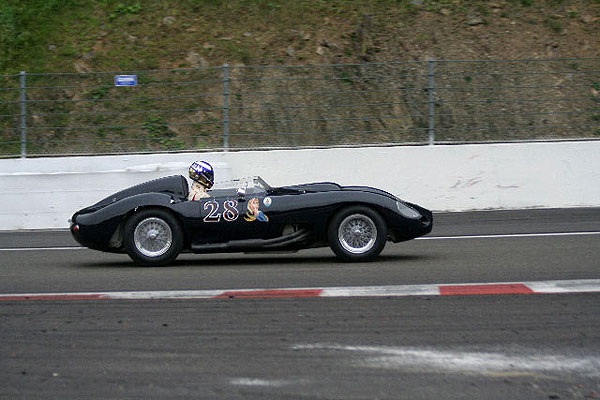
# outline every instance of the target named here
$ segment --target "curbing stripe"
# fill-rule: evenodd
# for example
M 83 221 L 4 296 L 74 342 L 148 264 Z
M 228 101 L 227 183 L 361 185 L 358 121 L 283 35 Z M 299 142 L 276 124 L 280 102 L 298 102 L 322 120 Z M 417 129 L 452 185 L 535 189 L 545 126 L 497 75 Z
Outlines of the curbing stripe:
M 256 299 L 333 297 L 338 298 L 361 297 L 387 297 L 493 295 L 540 294 L 595 293 L 600 293 L 600 279 L 589 279 L 585 280 L 568 280 L 492 283 L 446 284 L 345 287 L 258 289 L 197 290 L 147 291 L 113 292 L 59 293 L 0 294 L 0 302 L 19 301 L 117 300 L 157 300 L 180 299 Z
M 13 295 L 0 295 L 0 301 L 37 301 L 44 300 L 48 301 L 67 300 L 99 300 L 109 298 L 104 294 L 95 294 L 91 293 L 87 294 L 76 294 L 59 293 L 55 294 L 29 294 L 21 295 L 17 294 Z
M 534 294 L 535 292 L 525 284 L 486 284 L 484 285 L 456 285 L 440 286 L 439 288 L 441 296 L 458 295 L 489 295 L 512 294 Z
M 296 298 L 319 297 L 323 289 L 281 289 L 279 290 L 257 290 L 227 291 L 220 295 L 211 297 L 215 299 L 228 299 L 239 298 L 243 299 L 258 298 Z

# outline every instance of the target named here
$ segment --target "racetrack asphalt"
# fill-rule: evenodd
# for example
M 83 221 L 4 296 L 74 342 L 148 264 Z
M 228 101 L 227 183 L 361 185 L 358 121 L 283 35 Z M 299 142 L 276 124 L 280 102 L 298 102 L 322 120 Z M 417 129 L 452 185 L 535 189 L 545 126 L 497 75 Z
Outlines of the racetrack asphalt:
M 388 399 L 499 399 L 598 398 L 600 391 L 600 293 L 587 294 L 374 298 L 159 300 L 9 302 L 0 303 L 0 398 L 101 398 Z M 32 293 L 96 291 L 363 286 L 421 284 L 448 284 L 600 278 L 600 235 L 561 235 L 570 232 L 600 232 L 600 209 L 497 211 L 437 215 L 432 239 L 388 245 L 379 259 L 371 263 L 353 264 L 338 263 L 329 249 L 314 249 L 292 254 L 262 255 L 181 255 L 173 267 L 136 268 L 126 256 L 100 253 L 85 249 L 43 249 L 77 246 L 65 231 L 0 232 L 0 293 Z M 486 236 L 554 232 L 557 236 Z

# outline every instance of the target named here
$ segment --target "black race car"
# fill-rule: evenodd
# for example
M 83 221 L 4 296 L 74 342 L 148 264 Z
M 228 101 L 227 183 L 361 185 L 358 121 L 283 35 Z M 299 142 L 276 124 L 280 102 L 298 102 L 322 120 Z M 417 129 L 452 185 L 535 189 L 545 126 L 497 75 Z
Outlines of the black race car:
M 381 252 L 387 240 L 398 243 L 430 233 L 433 224 L 432 213 L 428 210 L 400 199 L 384 191 L 369 187 L 343 186 L 333 183 L 315 183 L 281 187 L 272 187 L 259 177 L 245 178 L 218 185 L 209 191 L 210 196 L 199 201 L 188 201 L 188 184 L 183 176 L 177 175 L 154 180 L 120 191 L 91 206 L 78 211 L 72 216 L 70 229 L 75 239 L 84 246 L 101 251 L 126 253 L 139 265 L 164 265 L 172 263 L 181 251 L 199 253 L 288 251 L 329 245 L 336 255 L 346 261 L 365 261 L 373 258 Z

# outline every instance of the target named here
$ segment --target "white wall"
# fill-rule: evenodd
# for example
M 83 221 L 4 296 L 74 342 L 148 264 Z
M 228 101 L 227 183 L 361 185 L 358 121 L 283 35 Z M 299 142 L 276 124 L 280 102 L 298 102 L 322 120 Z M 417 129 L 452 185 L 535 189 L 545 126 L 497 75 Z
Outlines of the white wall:
M 259 174 L 273 186 L 318 181 L 333 181 L 345 185 L 366 185 L 375 186 L 436 211 L 452 211 L 546 207 L 600 206 L 600 141 L 577 142 L 439 146 L 414 146 L 232 152 L 80 157 L 0 160 L 0 229 L 66 228 L 69 216 L 78 209 L 91 204 L 118 190 L 148 180 L 173 174 L 186 174 L 188 165 L 196 159 L 205 159 L 214 165 L 218 181 Z

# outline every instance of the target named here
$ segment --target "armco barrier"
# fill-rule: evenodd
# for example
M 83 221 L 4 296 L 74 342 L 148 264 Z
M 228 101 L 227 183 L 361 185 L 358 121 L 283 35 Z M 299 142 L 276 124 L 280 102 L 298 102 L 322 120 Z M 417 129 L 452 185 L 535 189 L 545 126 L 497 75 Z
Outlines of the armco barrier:
M 466 145 L 446 146 L 416 146 L 229 152 L 54 158 L 0 160 L 0 230 L 51 228 L 66 228 L 68 219 L 75 210 L 93 203 L 120 189 L 155 178 L 175 174 L 186 174 L 188 165 L 197 158 L 207 160 L 215 166 L 217 181 L 260 174 L 272 186 L 317 181 L 333 181 L 345 185 L 368 185 L 378 187 L 436 211 L 454 211 L 498 209 L 600 206 L 600 141 L 582 141 L 578 142 Z

